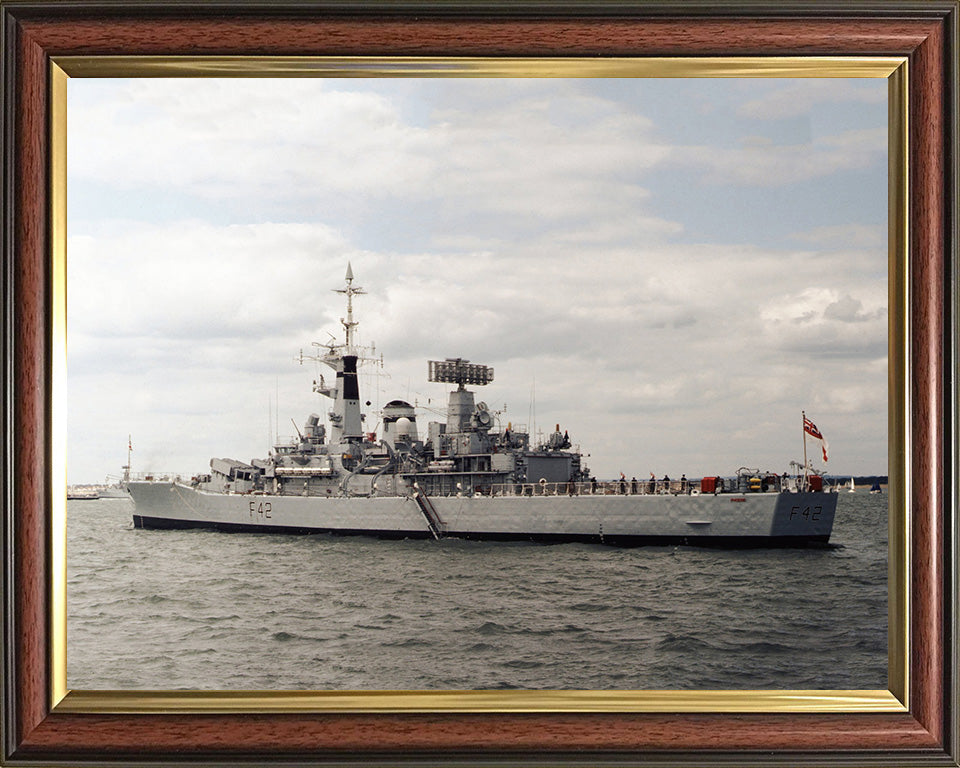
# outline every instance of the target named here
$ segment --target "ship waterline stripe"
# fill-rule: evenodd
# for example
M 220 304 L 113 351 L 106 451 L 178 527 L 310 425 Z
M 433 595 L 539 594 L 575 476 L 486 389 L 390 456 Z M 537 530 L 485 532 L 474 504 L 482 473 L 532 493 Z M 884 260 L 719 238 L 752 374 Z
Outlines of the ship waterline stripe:
M 678 545 L 725 548 L 785 548 L 828 544 L 829 535 L 769 535 L 637 534 L 563 533 L 494 531 L 454 531 L 445 533 L 445 537 L 478 541 L 523 541 L 548 544 L 575 543 L 590 543 L 624 547 Z M 166 530 L 203 529 L 231 533 L 275 533 L 291 535 L 308 535 L 325 534 L 339 536 L 363 536 L 391 540 L 436 538 L 430 530 L 401 530 L 292 526 L 177 519 L 134 514 L 134 526 L 141 529 Z

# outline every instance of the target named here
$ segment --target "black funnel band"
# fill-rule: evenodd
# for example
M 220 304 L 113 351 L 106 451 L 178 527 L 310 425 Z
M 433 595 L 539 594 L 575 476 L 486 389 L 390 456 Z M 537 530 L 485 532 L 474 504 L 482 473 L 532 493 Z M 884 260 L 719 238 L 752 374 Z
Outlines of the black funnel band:
M 357 356 L 343 356 L 343 400 L 359 400 L 359 392 L 357 374 Z

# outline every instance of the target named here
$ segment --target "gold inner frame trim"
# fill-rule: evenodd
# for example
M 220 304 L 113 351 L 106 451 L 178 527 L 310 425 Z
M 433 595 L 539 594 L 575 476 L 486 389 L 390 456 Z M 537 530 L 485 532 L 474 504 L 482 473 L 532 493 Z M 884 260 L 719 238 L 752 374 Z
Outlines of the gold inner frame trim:
M 877 690 L 801 691 L 707 691 L 643 690 L 605 691 L 575 690 L 445 691 L 326 691 L 322 692 L 126 691 L 73 691 L 55 708 L 58 713 L 245 713 L 255 712 L 286 713 L 363 712 L 367 713 L 442 712 L 478 713 L 483 712 L 537 713 L 614 712 L 758 713 L 763 712 L 905 712 L 905 708 L 890 692 Z
M 194 57 L 167 56 L 60 56 L 53 60 L 71 77 L 381 77 L 466 77 L 689 78 L 784 77 L 887 78 L 906 61 L 904 57 L 803 57 L 593 58 L 533 58 L 371 57 L 307 57 L 289 56 L 267 57 L 224 56 Z
M 67 75 L 57 65 L 51 65 L 49 85 L 50 93 L 50 189 L 51 277 L 51 416 L 49 497 L 51 501 L 50 518 L 50 628 L 51 697 L 54 704 L 66 694 L 67 656 L 66 638 L 67 626 L 66 591 L 67 587 L 66 549 L 67 441 L 67 316 L 67 207 L 66 203 L 67 151 Z
M 316 57 L 247 57 L 65 56 L 52 58 L 49 81 L 51 286 L 51 465 L 50 704 L 55 713 L 135 713 L 510 712 L 829 713 L 833 712 L 908 712 L 910 525 L 908 464 L 910 431 L 908 402 L 909 340 L 907 65 L 906 57 L 554 58 Z M 641 78 L 826 77 L 884 78 L 888 80 L 889 298 L 888 382 L 889 468 L 888 690 L 614 691 L 156 691 L 68 690 L 67 683 L 66 520 L 67 351 L 66 346 L 67 294 L 67 82 L 70 77 L 625 77 Z
M 908 66 L 906 62 L 888 77 L 888 446 L 888 503 L 889 507 L 888 564 L 888 689 L 909 706 L 909 661 L 910 654 L 909 609 L 911 574 L 910 562 L 912 515 L 908 502 L 910 490 L 909 458 L 911 454 L 911 409 L 905 406 L 910 402 L 909 352 L 910 348 L 909 233 L 908 102 Z

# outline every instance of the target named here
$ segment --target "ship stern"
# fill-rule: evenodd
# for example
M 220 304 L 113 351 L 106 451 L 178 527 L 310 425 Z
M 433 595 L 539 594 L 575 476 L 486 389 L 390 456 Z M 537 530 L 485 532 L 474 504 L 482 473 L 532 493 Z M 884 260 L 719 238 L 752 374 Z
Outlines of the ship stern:
M 838 494 L 815 492 L 813 493 L 781 493 L 778 497 L 770 534 L 773 538 L 794 541 L 798 543 L 828 543 L 831 535 L 837 506 Z

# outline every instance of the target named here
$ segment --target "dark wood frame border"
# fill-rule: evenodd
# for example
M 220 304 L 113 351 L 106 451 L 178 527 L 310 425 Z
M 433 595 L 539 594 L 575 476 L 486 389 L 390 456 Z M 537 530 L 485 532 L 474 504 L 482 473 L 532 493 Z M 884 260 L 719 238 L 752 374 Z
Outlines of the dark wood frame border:
M 4 439 L 2 479 L 4 513 L 2 739 L 0 760 L 14 766 L 89 761 L 118 764 L 264 763 L 383 764 L 784 764 L 958 765 L 956 607 L 957 397 L 957 1 L 843 0 L 784 2 L 591 3 L 373 3 L 152 0 L 125 3 L 108 0 L 0 0 L 2 109 L 2 240 Z M 48 77 L 51 56 L 108 54 L 221 55 L 653 56 L 694 55 L 867 55 L 909 57 L 910 361 L 911 458 L 910 712 L 902 714 L 473 714 L 381 714 L 105 715 L 52 713 L 49 700 L 50 318 Z

